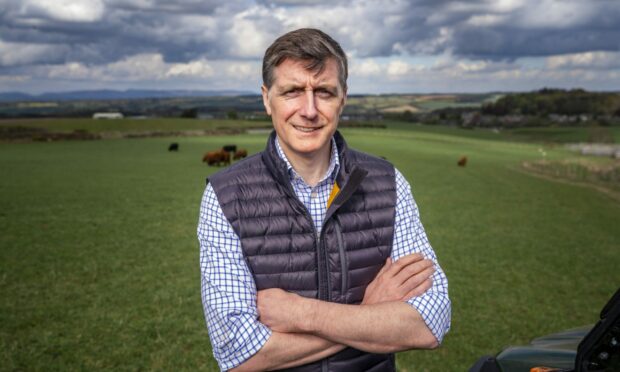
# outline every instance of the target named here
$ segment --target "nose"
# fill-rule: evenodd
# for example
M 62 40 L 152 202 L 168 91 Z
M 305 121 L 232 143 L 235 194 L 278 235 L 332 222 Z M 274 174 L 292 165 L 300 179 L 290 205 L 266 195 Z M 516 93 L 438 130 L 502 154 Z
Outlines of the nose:
M 305 91 L 305 96 L 303 100 L 304 101 L 301 108 L 300 112 L 301 116 L 309 120 L 314 120 L 318 115 L 316 107 L 314 92 L 310 90 Z

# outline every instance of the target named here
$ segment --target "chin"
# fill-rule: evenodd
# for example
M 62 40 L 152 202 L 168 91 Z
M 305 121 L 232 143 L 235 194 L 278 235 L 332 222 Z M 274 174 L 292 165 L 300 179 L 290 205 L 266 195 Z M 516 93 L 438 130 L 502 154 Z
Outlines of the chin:
M 303 145 L 294 147 L 295 151 L 301 154 L 305 154 L 309 155 L 318 152 L 321 147 L 317 145 L 307 146 L 309 145 Z

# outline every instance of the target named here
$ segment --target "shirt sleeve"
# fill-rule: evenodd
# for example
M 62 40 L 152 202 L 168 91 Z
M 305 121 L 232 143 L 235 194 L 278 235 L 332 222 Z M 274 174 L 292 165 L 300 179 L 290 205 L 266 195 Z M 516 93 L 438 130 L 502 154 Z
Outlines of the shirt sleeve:
M 201 292 L 203 307 L 214 356 L 221 370 L 227 370 L 240 365 L 260 350 L 271 335 L 271 329 L 258 321 L 258 314 L 256 302 L 257 294 L 255 283 L 243 256 L 239 239 L 223 212 L 211 185 L 207 185 L 202 199 L 197 232 L 200 248 Z
M 436 270 L 432 277 L 432 287 L 421 296 L 413 297 L 406 302 L 411 305 L 419 312 L 428 327 L 436 338 L 438 343 L 442 342 L 444 336 L 450 328 L 451 318 L 451 304 L 448 294 L 448 282 L 445 274 L 438 262 L 436 255 L 429 242 L 419 216 L 419 211 L 413 197 L 409 184 L 400 172 L 396 170 L 396 189 L 397 194 L 394 237 L 391 257 L 394 262 L 402 257 L 416 252 L 421 253 L 424 257 L 433 261 Z

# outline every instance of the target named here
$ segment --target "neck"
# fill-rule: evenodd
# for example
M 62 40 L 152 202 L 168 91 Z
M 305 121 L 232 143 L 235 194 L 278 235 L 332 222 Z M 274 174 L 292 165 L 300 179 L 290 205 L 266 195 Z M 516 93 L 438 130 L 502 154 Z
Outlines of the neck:
M 306 155 L 306 156 L 294 154 L 289 151 L 280 143 L 280 145 L 290 163 L 296 172 L 301 176 L 305 183 L 312 187 L 314 187 L 321 179 L 325 174 L 329 166 L 331 154 L 331 141 L 329 141 L 325 147 L 314 153 Z

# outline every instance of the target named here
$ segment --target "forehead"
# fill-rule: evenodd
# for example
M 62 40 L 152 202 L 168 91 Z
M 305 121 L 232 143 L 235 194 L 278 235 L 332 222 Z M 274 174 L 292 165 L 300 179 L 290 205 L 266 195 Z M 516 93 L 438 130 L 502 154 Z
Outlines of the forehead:
M 339 85 L 338 77 L 339 77 L 338 65 L 335 59 L 331 58 L 326 60 L 323 70 L 308 70 L 306 67 L 309 62 L 302 60 L 298 60 L 287 58 L 274 69 L 274 83 L 278 85 L 295 83 L 296 84 L 305 84 L 309 83 L 313 85 L 322 83 L 323 84 L 328 84 Z

